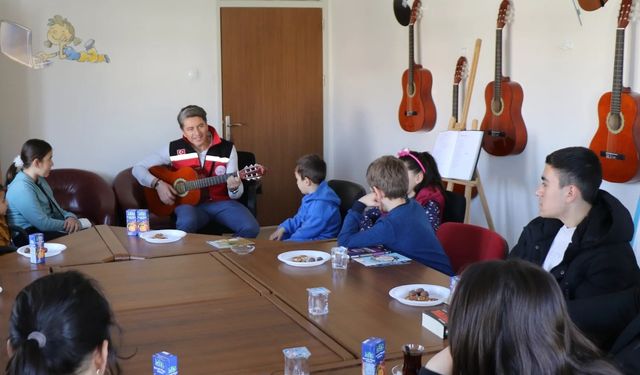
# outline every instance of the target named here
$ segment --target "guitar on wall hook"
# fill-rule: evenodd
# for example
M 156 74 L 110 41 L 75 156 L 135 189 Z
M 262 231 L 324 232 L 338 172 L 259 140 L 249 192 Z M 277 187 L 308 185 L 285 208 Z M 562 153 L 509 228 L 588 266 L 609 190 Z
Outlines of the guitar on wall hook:
M 640 162 L 638 154 L 640 147 L 640 116 L 638 112 L 640 108 L 640 94 L 633 92 L 627 87 L 623 87 L 623 71 L 625 30 L 629 22 L 629 15 L 632 11 L 632 0 L 622 0 L 619 13 L 615 47 L 615 55 L 612 91 L 603 94 L 598 103 L 598 111 L 599 125 L 589 147 L 597 154 L 601 162 L 603 178 L 611 182 L 625 182 L 637 179 L 640 174 Z
M 436 109 L 432 98 L 431 91 L 433 79 L 430 71 L 415 63 L 414 58 L 414 27 L 420 12 L 421 4 L 421 0 L 415 0 L 412 6 L 411 15 L 409 25 L 409 61 L 408 68 L 403 74 L 402 79 L 403 97 L 399 107 L 398 116 L 400 125 L 405 131 L 414 132 L 421 130 L 429 131 L 433 129 L 436 121 Z
M 482 144 L 483 149 L 490 154 L 497 156 L 502 156 L 521 153 L 525 148 L 527 141 L 527 132 L 521 112 L 523 97 L 523 90 L 519 84 L 502 75 L 502 31 L 506 24 L 511 12 L 509 0 L 503 0 L 500 5 L 497 19 L 496 38 L 495 79 L 486 86 L 485 92 L 486 112 L 481 124 L 481 129 L 484 133 Z
M 608 0 L 578 0 L 580 7 L 586 11 L 593 11 L 601 8 L 604 7 Z

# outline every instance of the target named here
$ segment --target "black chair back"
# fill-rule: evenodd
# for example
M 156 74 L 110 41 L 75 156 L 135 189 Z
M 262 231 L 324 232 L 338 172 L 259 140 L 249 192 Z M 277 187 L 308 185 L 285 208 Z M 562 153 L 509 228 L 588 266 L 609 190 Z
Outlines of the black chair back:
M 456 222 L 463 223 L 465 214 L 466 206 L 466 200 L 464 196 L 454 192 L 450 191 L 445 191 L 445 205 L 443 215 L 443 222 Z
M 329 180 L 328 184 L 335 192 L 341 200 L 340 211 L 343 220 L 349 209 L 353 206 L 354 202 L 366 194 L 366 190 L 359 184 L 350 181 L 342 180 Z

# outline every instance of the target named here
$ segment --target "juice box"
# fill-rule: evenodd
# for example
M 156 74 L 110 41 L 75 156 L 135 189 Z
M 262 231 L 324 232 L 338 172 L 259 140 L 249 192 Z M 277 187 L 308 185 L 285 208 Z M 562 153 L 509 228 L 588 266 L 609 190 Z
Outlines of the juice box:
M 177 356 L 172 354 L 165 351 L 161 351 L 152 355 L 152 359 L 153 375 L 178 375 L 178 361 Z
M 44 245 L 44 240 L 43 233 L 34 233 L 29 235 L 30 262 L 36 264 L 45 264 L 45 255 L 46 249 Z
M 384 361 L 385 353 L 385 339 L 374 337 L 370 337 L 363 341 L 361 353 L 362 359 L 362 375 L 385 375 L 385 365 Z
M 137 222 L 136 209 L 127 209 L 126 212 L 126 220 L 127 234 L 130 236 L 136 236 L 138 233 L 138 227 Z
M 137 222 L 138 234 L 145 232 L 147 232 L 150 230 L 149 219 L 149 213 L 148 209 L 139 209 L 137 210 L 136 211 L 136 218 Z

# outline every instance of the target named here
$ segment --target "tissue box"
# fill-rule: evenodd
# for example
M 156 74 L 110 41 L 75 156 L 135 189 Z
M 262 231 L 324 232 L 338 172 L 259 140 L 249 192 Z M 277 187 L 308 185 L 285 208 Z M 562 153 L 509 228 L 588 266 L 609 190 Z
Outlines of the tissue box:
M 153 375 L 178 375 L 178 361 L 177 356 L 174 355 L 165 351 L 164 351 L 153 354 L 152 359 Z

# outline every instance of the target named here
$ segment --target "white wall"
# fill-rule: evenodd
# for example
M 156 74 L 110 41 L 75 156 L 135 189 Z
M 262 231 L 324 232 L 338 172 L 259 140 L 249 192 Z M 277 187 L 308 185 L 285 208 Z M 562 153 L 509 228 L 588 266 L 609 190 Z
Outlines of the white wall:
M 181 106 L 194 103 L 204 106 L 210 112 L 210 121 L 217 124 L 220 112 L 216 0 L 138 0 L 37 2 L 26 0 L 0 0 L 0 18 L 15 21 L 33 29 L 35 50 L 43 49 L 47 19 L 58 13 L 69 19 L 81 39 L 94 38 L 99 51 L 110 55 L 111 64 L 92 64 L 58 61 L 43 71 L 28 70 L 0 56 L 0 162 L 4 171 L 26 138 L 41 137 L 53 143 L 56 167 L 74 167 L 94 170 L 109 179 L 136 160 L 180 134 L 174 117 Z M 325 156 L 330 166 L 330 177 L 351 179 L 364 184 L 364 172 L 369 162 L 382 154 L 392 154 L 404 147 L 421 150 L 431 150 L 437 133 L 445 129 L 451 112 L 451 87 L 456 60 L 465 48 L 470 60 L 475 38 L 484 40 L 469 117 L 481 119 L 484 113 L 483 88 L 493 77 L 495 28 L 499 0 L 426 0 L 424 14 L 417 27 L 420 61 L 434 76 L 433 94 L 439 115 L 435 130 L 428 133 L 406 133 L 398 126 L 396 114 L 401 96 L 400 77 L 407 64 L 407 30 L 394 20 L 391 0 L 329 0 L 327 25 L 328 40 L 326 144 Z M 555 149 L 571 145 L 588 145 L 597 125 L 597 102 L 602 93 L 611 89 L 615 32 L 619 1 L 610 1 L 604 9 L 583 15 L 584 26 L 579 27 L 571 1 L 545 0 L 530 1 L 516 0 L 514 20 L 506 31 L 505 73 L 523 86 L 525 97 L 522 111 L 529 133 L 529 143 L 522 155 L 505 157 L 481 155 L 479 168 L 497 229 L 513 245 L 522 228 L 538 211 L 533 193 L 543 167 L 544 156 Z M 637 41 L 634 28 L 627 36 L 625 83 L 639 90 L 637 51 L 632 47 Z M 633 214 L 640 189 L 638 184 L 604 184 L 605 188 L 620 198 Z M 471 221 L 485 225 L 479 202 L 474 202 Z M 197 71 L 198 77 L 190 80 L 188 73 Z
M 393 15 L 391 1 L 343 0 L 330 2 L 330 71 L 331 125 L 336 135 L 331 142 L 336 177 L 356 178 L 364 184 L 364 172 L 369 162 L 381 154 L 392 154 L 404 147 L 420 150 L 431 150 L 438 132 L 446 129 L 450 117 L 452 81 L 457 58 L 465 48 L 467 57 L 471 61 L 475 38 L 481 38 L 483 42 L 469 117 L 481 120 L 485 111 L 484 88 L 494 77 L 495 31 L 499 0 L 426 0 L 422 19 L 417 26 L 419 32 L 420 62 L 433 73 L 434 82 L 432 91 L 438 114 L 437 127 L 430 133 L 405 133 L 397 123 L 397 110 L 402 94 L 400 77 L 407 64 L 408 46 L 408 30 L 397 23 Z M 545 0 L 529 1 L 515 0 L 513 20 L 505 32 L 505 74 L 522 85 L 524 92 L 523 114 L 529 138 L 525 151 L 518 156 L 496 157 L 481 152 L 479 168 L 496 228 L 513 245 L 525 224 L 538 213 L 534 191 L 540 178 L 545 156 L 556 149 L 576 145 L 588 146 L 597 126 L 597 101 L 604 92 L 611 91 L 615 34 L 619 1 L 610 1 L 603 10 L 583 14 L 583 27 L 579 25 L 571 1 Z M 603 187 L 619 197 L 633 215 L 640 190 L 638 184 L 612 184 L 604 182 Z M 637 58 L 627 58 L 624 83 L 639 90 Z M 472 208 L 472 222 L 485 225 L 481 207 L 476 198 Z M 627 57 L 637 54 L 635 32 L 627 32 Z M 566 44 L 574 48 L 563 49 Z

